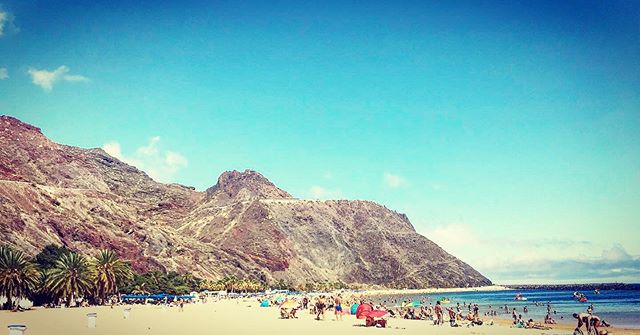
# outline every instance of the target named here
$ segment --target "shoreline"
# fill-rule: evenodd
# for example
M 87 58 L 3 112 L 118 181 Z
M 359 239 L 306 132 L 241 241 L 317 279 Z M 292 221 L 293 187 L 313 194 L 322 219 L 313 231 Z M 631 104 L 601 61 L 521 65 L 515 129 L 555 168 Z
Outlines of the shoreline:
M 485 286 L 460 288 L 436 288 L 414 289 L 389 289 L 367 290 L 364 291 L 363 294 L 376 296 L 381 295 L 418 295 L 422 294 L 445 293 L 475 292 L 507 291 L 512 289 L 505 286 L 495 285 Z

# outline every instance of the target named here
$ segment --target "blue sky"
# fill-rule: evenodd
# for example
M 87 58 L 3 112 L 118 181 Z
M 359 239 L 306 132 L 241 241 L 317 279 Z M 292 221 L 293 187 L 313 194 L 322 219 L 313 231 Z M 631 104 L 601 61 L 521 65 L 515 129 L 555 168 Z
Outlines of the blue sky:
M 640 6 L 636 1 L 524 2 L 499 1 L 373 2 L 202 2 L 168 3 L 12 1 L 0 1 L 0 111 L 41 127 L 46 135 L 58 142 L 84 147 L 102 147 L 161 181 L 192 185 L 201 190 L 214 184 L 222 170 L 251 168 L 260 171 L 280 187 L 301 198 L 370 199 L 409 215 L 417 230 L 488 275 L 494 282 L 640 281 Z M 527 275 L 510 269 L 531 268 Z

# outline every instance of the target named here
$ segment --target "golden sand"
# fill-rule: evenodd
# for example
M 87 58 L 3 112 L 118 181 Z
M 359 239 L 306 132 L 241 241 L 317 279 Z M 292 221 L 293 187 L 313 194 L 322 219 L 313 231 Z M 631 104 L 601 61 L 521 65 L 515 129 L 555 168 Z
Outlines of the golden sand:
M 498 321 L 492 326 L 485 325 L 468 328 L 452 328 L 447 325 L 433 326 L 429 321 L 402 320 L 390 319 L 388 329 L 363 328 L 363 320 L 358 320 L 353 316 L 345 315 L 342 321 L 333 321 L 333 313 L 327 313 L 325 321 L 315 321 L 313 316 L 304 311 L 300 312 L 298 319 L 284 320 L 279 318 L 279 309 L 274 307 L 260 308 L 255 300 L 243 300 L 226 300 L 204 304 L 187 304 L 182 312 L 176 307 L 165 308 L 149 305 L 117 306 L 113 308 L 107 307 L 97 307 L 62 309 L 38 309 L 30 311 L 14 313 L 5 311 L 0 312 L 0 327 L 4 328 L 0 333 L 8 331 L 6 327 L 10 324 L 27 324 L 26 335 L 66 335 L 87 334 L 91 335 L 134 334 L 164 335 L 189 334 L 272 334 L 276 333 L 285 335 L 346 334 L 350 335 L 382 333 L 391 334 L 466 334 L 470 335 L 493 334 L 571 334 L 573 327 L 569 325 L 556 326 L 553 330 L 542 331 L 510 328 L 507 321 Z M 97 312 L 97 328 L 88 329 L 86 313 Z M 613 329 L 614 334 L 640 334 L 640 330 L 627 330 Z M 124 308 L 131 308 L 130 319 L 124 319 Z

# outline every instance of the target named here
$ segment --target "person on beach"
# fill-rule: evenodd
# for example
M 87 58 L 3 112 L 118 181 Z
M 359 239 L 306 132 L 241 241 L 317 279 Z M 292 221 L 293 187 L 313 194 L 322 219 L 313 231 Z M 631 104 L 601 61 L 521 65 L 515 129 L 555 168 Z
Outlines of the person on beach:
M 458 313 L 452 309 L 448 307 L 445 309 L 448 311 L 450 324 L 451 327 L 458 327 L 457 323 L 456 322 L 456 316 Z
M 320 320 L 320 316 L 322 316 L 322 320 L 324 320 L 324 314 L 326 306 L 325 302 L 325 298 L 324 295 L 321 295 L 318 299 L 316 305 L 316 311 L 317 315 L 316 316 L 316 320 Z
M 513 308 L 512 313 L 512 317 L 514 321 L 514 324 L 518 323 L 517 322 L 518 316 L 518 312 L 517 314 L 516 308 Z
M 434 309 L 431 303 L 429 303 L 429 307 L 428 305 L 426 312 L 427 319 L 433 321 L 433 317 Z
M 584 324 L 588 334 L 593 326 L 596 334 L 600 334 L 600 333 L 597 327 L 602 325 L 606 327 L 611 326 L 607 322 L 603 320 L 599 317 L 595 315 L 587 313 L 573 313 L 573 317 L 577 319 L 577 326 L 574 331 L 579 331 L 583 324 Z
M 435 323 L 437 325 L 442 325 L 443 323 L 443 312 L 442 308 L 441 303 L 440 301 L 437 301 L 434 309 L 436 314 L 437 319 Z
M 334 313 L 335 319 L 336 321 L 341 320 L 342 320 L 342 306 L 341 295 L 339 294 L 335 297 L 334 302 L 334 309 L 335 307 Z
M 532 320 L 534 319 L 529 319 L 526 323 L 524 327 L 524 328 L 529 329 L 547 330 L 551 330 L 552 329 L 551 327 L 542 325 L 534 321 Z
M 550 313 L 548 312 L 545 318 L 545 324 L 556 324 L 556 321 L 552 318 Z

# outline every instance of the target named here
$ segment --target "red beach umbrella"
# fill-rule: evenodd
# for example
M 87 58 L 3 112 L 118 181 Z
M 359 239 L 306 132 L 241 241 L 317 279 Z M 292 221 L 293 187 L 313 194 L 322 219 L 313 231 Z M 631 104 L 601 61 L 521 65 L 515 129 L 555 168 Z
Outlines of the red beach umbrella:
M 379 318 L 384 316 L 388 314 L 388 311 L 382 310 L 371 310 L 373 311 L 365 312 L 362 314 L 366 317 L 367 316 L 375 318 Z
M 367 304 L 363 304 L 359 305 L 356 311 L 356 318 L 360 319 L 364 319 L 366 317 L 366 313 L 371 312 L 373 309 L 371 305 Z

